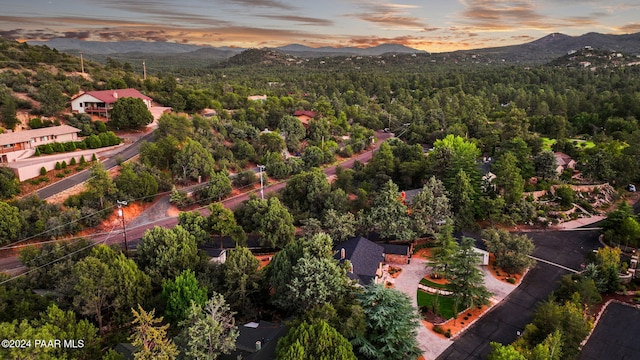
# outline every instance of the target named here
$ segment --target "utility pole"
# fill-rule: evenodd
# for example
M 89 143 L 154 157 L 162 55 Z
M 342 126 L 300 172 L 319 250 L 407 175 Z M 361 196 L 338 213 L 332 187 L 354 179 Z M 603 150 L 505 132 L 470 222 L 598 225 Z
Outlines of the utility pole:
M 261 195 L 261 199 L 264 199 L 264 192 L 263 175 L 263 170 L 265 169 L 265 165 L 258 165 L 258 167 L 260 171 L 260 183 L 261 187 L 260 191 Z
M 143 68 L 143 80 L 146 80 L 146 63 L 143 59 L 143 64 L 142 62 Z
M 117 200 L 118 212 L 118 214 L 121 218 L 122 222 L 124 241 L 125 251 L 125 255 L 128 259 L 128 248 L 126 231 L 124 213 L 123 206 L 125 206 L 129 203 L 126 201 L 121 201 Z
M 83 60 L 83 54 L 84 53 L 80 52 L 81 68 L 82 75 L 83 74 L 85 74 Z

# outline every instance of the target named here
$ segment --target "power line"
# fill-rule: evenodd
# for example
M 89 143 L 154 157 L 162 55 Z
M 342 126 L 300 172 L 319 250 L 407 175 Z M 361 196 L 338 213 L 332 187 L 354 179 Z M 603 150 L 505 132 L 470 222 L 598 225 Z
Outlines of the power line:
M 111 234 L 115 228 L 115 225 L 103 241 L 99 242 L 95 242 L 90 244 L 89 245 L 77 250 L 67 254 L 59 258 L 37 267 L 29 270 L 21 274 L 11 277 L 10 278 L 0 282 L 0 286 L 4 284 L 11 281 L 23 276 L 41 269 L 47 266 L 57 262 L 63 259 L 95 246 L 100 244 L 104 244 Z

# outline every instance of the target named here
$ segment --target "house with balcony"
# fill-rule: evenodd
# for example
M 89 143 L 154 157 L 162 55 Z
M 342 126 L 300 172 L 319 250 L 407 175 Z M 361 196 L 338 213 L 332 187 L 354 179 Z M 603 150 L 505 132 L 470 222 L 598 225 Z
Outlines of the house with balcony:
M 91 91 L 79 94 L 71 99 L 71 104 L 72 112 L 77 113 L 84 113 L 101 116 L 108 118 L 109 116 L 109 112 L 113 107 L 114 103 L 120 98 L 134 98 L 141 99 L 149 109 L 152 107 L 152 99 L 133 88 L 129 88 L 127 89 L 106 90 L 98 91 Z

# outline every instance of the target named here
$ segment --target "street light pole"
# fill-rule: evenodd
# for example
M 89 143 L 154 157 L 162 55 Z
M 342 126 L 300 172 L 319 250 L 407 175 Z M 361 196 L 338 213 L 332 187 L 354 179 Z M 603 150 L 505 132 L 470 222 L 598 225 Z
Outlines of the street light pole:
M 258 167 L 260 171 L 260 180 L 261 190 L 260 188 L 261 195 L 261 199 L 264 199 L 264 192 L 263 175 L 263 170 L 265 169 L 265 165 L 258 165 Z
M 117 200 L 118 210 L 118 214 L 121 218 L 122 222 L 124 241 L 125 251 L 125 256 L 128 257 L 128 248 L 126 230 L 124 214 L 123 206 L 125 206 L 129 203 L 126 201 L 121 201 Z

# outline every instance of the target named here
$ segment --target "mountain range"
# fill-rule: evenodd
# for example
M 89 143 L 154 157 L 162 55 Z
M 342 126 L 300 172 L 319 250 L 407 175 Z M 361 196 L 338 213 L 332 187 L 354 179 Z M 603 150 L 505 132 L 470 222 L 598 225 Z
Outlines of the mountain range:
M 621 35 L 600 34 L 591 32 L 580 36 L 571 36 L 559 33 L 552 34 L 531 42 L 517 45 L 469 50 L 462 50 L 445 53 L 429 54 L 438 58 L 459 58 L 472 56 L 480 62 L 499 62 L 532 64 L 549 62 L 570 52 L 586 47 L 591 47 L 603 50 L 621 52 L 632 55 L 640 55 L 640 33 Z M 33 45 L 44 45 L 58 50 L 75 54 L 80 53 L 99 56 L 118 56 L 126 58 L 143 57 L 174 57 L 179 54 L 181 58 L 215 61 L 220 61 L 228 59 L 243 52 L 246 48 L 204 46 L 165 42 L 155 42 L 133 41 L 111 42 L 86 41 L 64 38 L 59 38 L 46 41 L 29 41 Z M 350 47 L 324 47 L 314 48 L 298 44 L 292 44 L 272 49 L 285 54 L 300 57 L 367 56 L 377 56 L 389 53 L 402 54 L 428 54 L 426 51 L 418 50 L 399 44 L 384 44 L 373 47 L 362 48 Z

